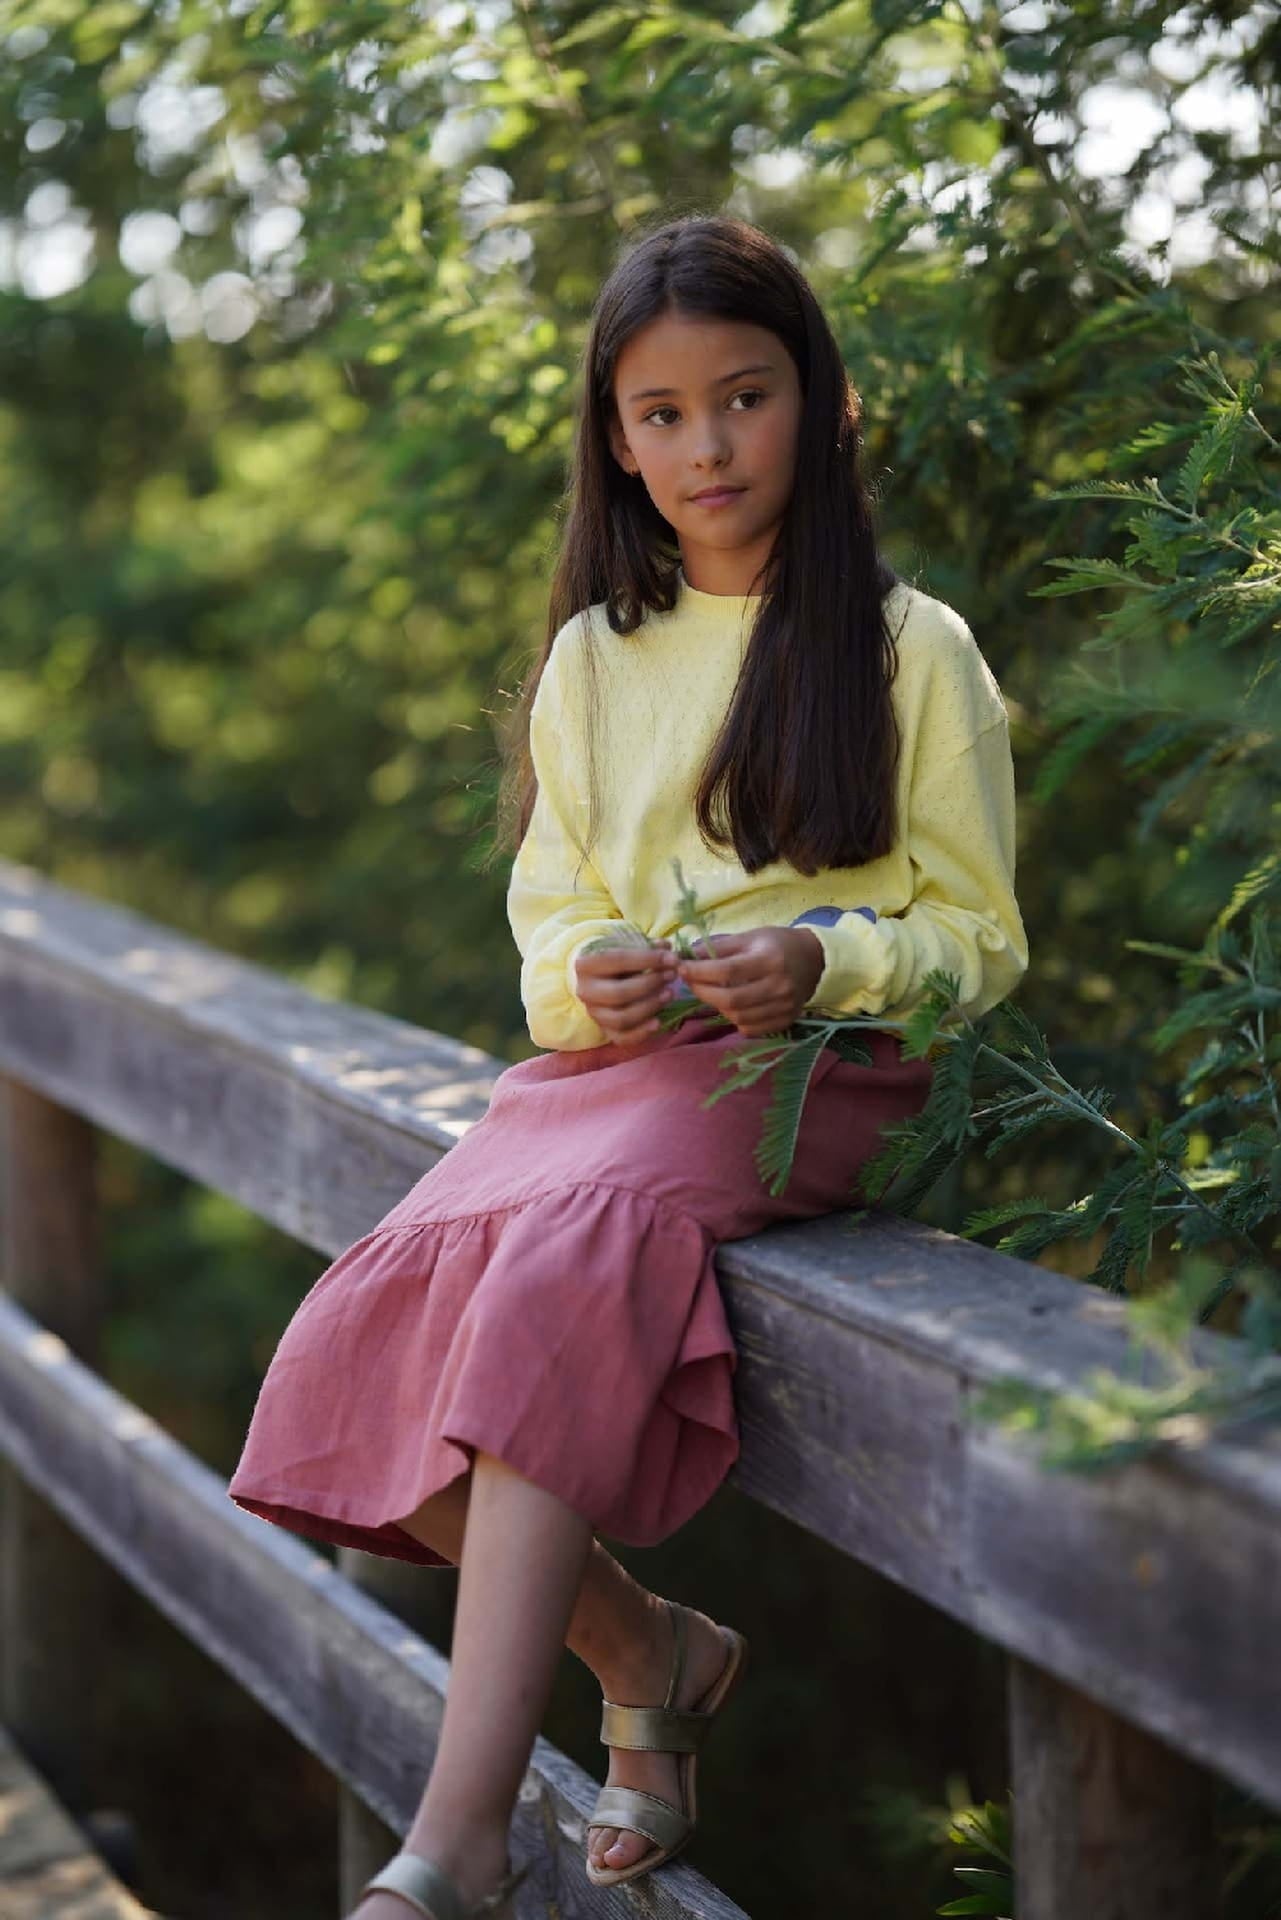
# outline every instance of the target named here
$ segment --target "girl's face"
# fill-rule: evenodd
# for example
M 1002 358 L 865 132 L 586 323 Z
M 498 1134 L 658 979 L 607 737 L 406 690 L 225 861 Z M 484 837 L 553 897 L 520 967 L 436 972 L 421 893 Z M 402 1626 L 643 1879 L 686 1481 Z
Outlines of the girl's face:
M 609 431 L 614 456 L 628 473 L 639 474 L 656 508 L 676 531 L 687 579 L 703 591 L 745 594 L 758 568 L 766 561 L 792 490 L 802 399 L 797 369 L 780 338 L 769 330 L 751 323 L 664 313 L 633 334 L 619 354 L 612 387 L 617 419 Z M 713 486 L 737 489 L 720 504 L 695 497 Z

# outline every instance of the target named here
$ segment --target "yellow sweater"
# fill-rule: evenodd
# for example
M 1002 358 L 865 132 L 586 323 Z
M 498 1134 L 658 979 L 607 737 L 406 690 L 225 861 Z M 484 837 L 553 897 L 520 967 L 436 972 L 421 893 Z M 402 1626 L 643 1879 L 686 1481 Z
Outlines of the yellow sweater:
M 575 991 L 574 962 L 583 944 L 623 923 L 657 940 L 677 931 L 675 856 L 717 934 L 768 925 L 811 924 L 826 963 L 805 1011 L 901 1017 L 922 995 L 922 976 L 935 966 L 960 976 L 962 1007 L 972 1019 L 1008 995 L 1028 967 L 1028 946 L 1015 894 L 1015 789 L 1006 710 L 997 682 L 964 619 L 947 604 L 899 581 L 887 597 L 887 613 L 901 662 L 892 689 L 902 740 L 898 777 L 900 839 L 888 855 L 861 866 L 828 869 L 808 878 L 781 860 L 749 876 L 732 856 L 713 856 L 698 832 L 692 803 L 698 777 L 734 691 L 758 597 L 718 595 L 692 588 L 682 574 L 677 605 L 624 638 L 610 631 L 602 603 L 571 617 L 556 634 L 530 713 L 530 747 L 540 791 L 511 871 L 506 910 L 522 963 L 520 985 L 531 1040 L 546 1049 L 585 1050 L 610 1039 Z M 579 866 L 588 813 L 585 753 L 584 620 L 589 614 L 597 645 L 599 698 L 597 760 L 601 789 L 598 840 Z

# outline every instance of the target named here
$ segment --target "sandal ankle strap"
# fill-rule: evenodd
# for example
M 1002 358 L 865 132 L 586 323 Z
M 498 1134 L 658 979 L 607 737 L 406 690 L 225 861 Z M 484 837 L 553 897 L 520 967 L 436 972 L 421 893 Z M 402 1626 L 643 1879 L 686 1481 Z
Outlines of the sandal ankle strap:
M 688 1647 L 688 1611 L 683 1604 L 663 1597 L 673 1625 L 673 1652 L 664 1704 L 635 1706 L 603 1701 L 599 1740 L 608 1747 L 693 1754 L 701 1749 L 715 1716 L 704 1710 L 677 1708 L 673 1706 L 685 1667 Z
M 664 1704 L 665 1709 L 672 1709 L 684 1670 L 687 1652 L 688 1628 L 688 1610 L 680 1603 L 667 1599 L 666 1603 L 673 1627 L 673 1654 L 668 1686 Z
M 606 1746 L 625 1749 L 697 1754 L 701 1750 L 716 1716 L 706 1710 L 645 1706 L 633 1707 L 605 1701 L 602 1706 L 599 1740 Z

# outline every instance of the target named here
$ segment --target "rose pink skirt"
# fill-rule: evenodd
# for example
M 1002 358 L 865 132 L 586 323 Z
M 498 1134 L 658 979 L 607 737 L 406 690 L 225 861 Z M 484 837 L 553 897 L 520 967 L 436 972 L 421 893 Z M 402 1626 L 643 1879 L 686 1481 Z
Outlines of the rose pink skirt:
M 785 1221 L 858 1205 L 856 1171 L 880 1146 L 883 1125 L 918 1112 L 929 1096 L 931 1062 L 903 1059 L 896 1035 L 864 1029 L 875 1064 L 863 1067 L 824 1048 L 810 1081 L 790 1180 L 783 1196 L 771 1197 L 753 1160 L 773 1075 L 701 1107 L 729 1070 L 721 1064 L 743 1036 L 698 1014 L 635 1045 L 538 1054 L 499 1073 L 487 1111 L 372 1230 L 341 1253 L 301 1300 L 269 1364 L 228 1494 L 243 1508 L 298 1534 L 424 1565 L 451 1564 L 397 1524 L 488 1452 L 564 1500 L 601 1534 L 638 1547 L 661 1542 L 706 1503 L 739 1455 L 732 1377 L 737 1360 L 713 1263 L 716 1245 Z

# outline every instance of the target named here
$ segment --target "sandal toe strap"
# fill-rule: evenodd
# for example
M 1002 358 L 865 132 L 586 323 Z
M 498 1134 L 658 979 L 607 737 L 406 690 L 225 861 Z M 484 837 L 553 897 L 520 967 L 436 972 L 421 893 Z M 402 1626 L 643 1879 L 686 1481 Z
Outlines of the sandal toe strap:
M 514 1890 L 532 1869 L 532 1861 L 507 1874 L 495 1890 L 467 1906 L 455 1881 L 433 1860 L 408 1850 L 401 1850 L 361 1888 L 360 1899 L 373 1890 L 385 1890 L 396 1894 L 428 1920 L 467 1920 L 494 1912 L 506 1904 Z
M 599 1739 L 607 1746 L 630 1749 L 695 1753 L 701 1749 L 714 1718 L 713 1713 L 692 1709 L 678 1709 L 656 1706 L 627 1706 L 604 1701 Z
M 667 1802 L 638 1789 L 617 1785 L 602 1787 L 589 1820 L 589 1826 L 607 1826 L 636 1830 L 661 1848 L 672 1848 L 682 1843 L 693 1830 L 695 1822 Z
M 409 1851 L 401 1851 L 391 1858 L 361 1889 L 361 1898 L 374 1890 L 386 1890 L 398 1895 L 428 1920 L 466 1920 L 466 1911 L 460 1891 L 451 1876 L 430 1859 Z

